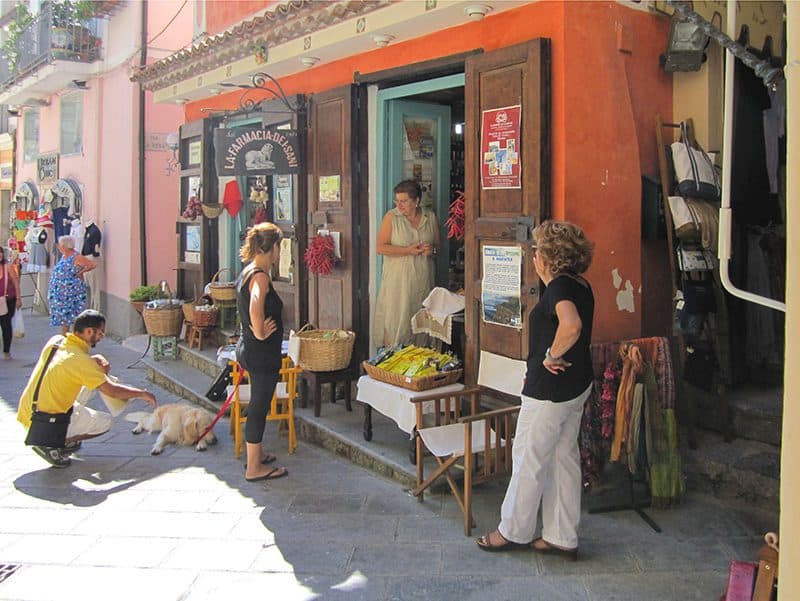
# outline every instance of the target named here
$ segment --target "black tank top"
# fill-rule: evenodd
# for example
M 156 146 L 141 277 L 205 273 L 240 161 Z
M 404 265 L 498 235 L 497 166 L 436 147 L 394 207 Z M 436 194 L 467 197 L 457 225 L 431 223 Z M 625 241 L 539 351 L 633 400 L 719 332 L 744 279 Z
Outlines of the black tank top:
M 248 370 L 263 368 L 280 368 L 281 358 L 281 347 L 283 336 L 282 312 L 283 304 L 279 296 L 270 282 L 264 305 L 264 319 L 271 317 L 275 322 L 277 327 L 276 331 L 264 340 L 260 340 L 255 337 L 251 328 L 250 309 L 250 281 L 254 274 L 263 270 L 256 268 L 248 272 L 244 270 L 237 280 L 237 304 L 241 325 L 241 335 L 240 342 L 237 346 L 237 357 Z

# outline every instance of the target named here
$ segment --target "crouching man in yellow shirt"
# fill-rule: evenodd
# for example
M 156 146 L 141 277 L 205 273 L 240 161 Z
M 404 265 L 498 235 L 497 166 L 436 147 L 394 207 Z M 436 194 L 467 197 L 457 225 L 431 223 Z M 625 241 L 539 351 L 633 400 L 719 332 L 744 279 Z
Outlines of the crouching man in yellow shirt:
M 80 448 L 80 441 L 102 435 L 110 429 L 113 421 L 109 413 L 94 410 L 75 402 L 82 386 L 99 391 L 111 397 L 123 400 L 141 398 L 154 408 L 157 403 L 155 396 L 148 391 L 114 382 L 107 377 L 111 364 L 101 355 L 90 355 L 89 351 L 104 337 L 106 320 L 100 312 L 86 309 L 77 317 L 73 325 L 73 333 L 52 337 L 44 347 L 20 399 L 17 418 L 26 428 L 30 428 L 34 392 L 48 357 L 54 345 L 58 347 L 44 372 L 36 404 L 39 411 L 50 413 L 65 413 L 73 407 L 64 448 L 32 446 L 34 451 L 53 466 L 61 468 L 69 466 L 71 461 L 68 455 Z

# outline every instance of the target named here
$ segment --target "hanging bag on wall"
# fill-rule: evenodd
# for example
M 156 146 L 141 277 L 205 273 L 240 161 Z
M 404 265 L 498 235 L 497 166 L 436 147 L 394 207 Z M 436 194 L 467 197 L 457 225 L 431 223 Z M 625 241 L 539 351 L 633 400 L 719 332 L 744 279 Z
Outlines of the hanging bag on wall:
M 24 444 L 31 446 L 41 446 L 53 448 L 64 448 L 66 436 L 72 413 L 72 407 L 65 413 L 49 413 L 38 410 L 37 406 L 39 392 L 44 375 L 58 347 L 54 345 L 51 349 L 49 354 L 40 374 L 33 396 L 31 423 Z
M 671 144 L 672 157 L 676 176 L 678 192 L 683 196 L 703 199 L 713 201 L 719 201 L 721 192 L 720 183 L 717 171 L 708 155 L 701 149 L 695 148 L 690 145 L 685 122 L 681 122 L 681 140 Z

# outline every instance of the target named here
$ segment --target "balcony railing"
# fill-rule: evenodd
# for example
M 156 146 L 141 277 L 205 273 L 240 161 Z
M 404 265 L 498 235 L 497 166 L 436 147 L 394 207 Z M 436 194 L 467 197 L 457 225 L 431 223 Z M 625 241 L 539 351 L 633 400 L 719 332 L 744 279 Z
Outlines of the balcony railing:
M 93 19 L 67 23 L 54 17 L 53 8 L 49 2 L 42 5 L 42 11 L 34 17 L 17 38 L 16 43 L 6 56 L 0 56 L 0 88 L 5 88 L 37 69 L 44 64 L 48 64 L 56 60 L 90 63 L 100 59 L 102 47 L 102 41 L 99 35 L 99 19 Z

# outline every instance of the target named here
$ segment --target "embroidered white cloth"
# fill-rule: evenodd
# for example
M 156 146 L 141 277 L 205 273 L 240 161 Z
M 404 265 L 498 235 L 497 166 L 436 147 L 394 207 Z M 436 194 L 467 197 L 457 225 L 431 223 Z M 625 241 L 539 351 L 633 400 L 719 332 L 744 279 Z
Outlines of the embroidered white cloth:
M 439 393 L 444 394 L 451 392 L 456 392 L 464 389 L 464 385 L 459 383 L 421 391 L 414 391 L 375 380 L 369 376 L 365 375 L 360 377 L 357 383 L 357 391 L 356 400 L 367 404 L 377 411 L 393 420 L 403 432 L 411 433 L 416 425 L 416 405 L 410 401 L 416 397 Z M 435 409 L 435 403 L 423 403 L 423 412 L 428 413 L 433 413 Z
M 464 296 L 453 293 L 442 287 L 434 287 L 423 302 L 423 306 L 427 309 L 433 319 L 442 324 L 449 315 L 465 310 L 465 301 Z

